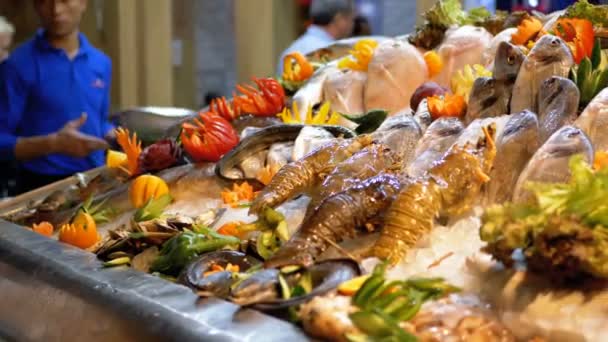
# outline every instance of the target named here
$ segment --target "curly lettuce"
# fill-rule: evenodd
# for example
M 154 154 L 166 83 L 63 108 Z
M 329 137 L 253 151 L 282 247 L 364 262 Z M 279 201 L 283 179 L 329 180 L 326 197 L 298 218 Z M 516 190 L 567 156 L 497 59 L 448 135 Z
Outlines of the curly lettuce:
M 574 156 L 570 161 L 571 180 L 562 184 L 532 183 L 528 184 L 529 189 L 533 192 L 537 202 L 533 205 L 507 203 L 487 208 L 482 216 L 481 239 L 489 243 L 485 250 L 509 267 L 513 264 L 512 255 L 514 250 L 521 249 L 526 257 L 529 267 L 561 280 L 578 280 L 582 275 L 608 279 L 608 168 L 595 171 L 587 164 L 582 156 Z
M 586 19 L 591 21 L 594 25 L 604 27 L 608 27 L 608 5 L 595 5 L 591 4 L 586 0 L 580 0 L 575 3 L 567 8 L 565 13 L 562 17 L 573 18 Z

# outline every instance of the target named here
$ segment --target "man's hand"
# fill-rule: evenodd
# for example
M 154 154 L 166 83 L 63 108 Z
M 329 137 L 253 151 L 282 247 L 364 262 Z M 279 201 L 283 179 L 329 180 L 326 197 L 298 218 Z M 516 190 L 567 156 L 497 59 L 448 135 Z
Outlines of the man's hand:
M 86 157 L 94 151 L 108 148 L 109 144 L 103 139 L 80 132 L 79 129 L 86 121 L 88 117 L 84 113 L 80 118 L 69 122 L 59 131 L 52 136 L 51 149 L 54 153 L 64 154 L 75 157 Z
M 69 155 L 75 157 L 86 157 L 94 151 L 108 148 L 109 146 L 106 141 L 97 137 L 85 134 L 78 130 L 86 121 L 86 114 L 83 114 L 80 118 L 69 122 L 58 132 L 45 136 L 40 136 L 19 138 L 15 147 L 15 155 L 17 160 L 24 161 L 41 157 L 53 153 Z

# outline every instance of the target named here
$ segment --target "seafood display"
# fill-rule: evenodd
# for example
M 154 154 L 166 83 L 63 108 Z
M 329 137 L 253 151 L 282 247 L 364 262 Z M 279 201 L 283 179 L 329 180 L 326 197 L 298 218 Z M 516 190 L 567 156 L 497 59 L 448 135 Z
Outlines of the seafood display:
M 494 142 L 495 128 L 491 126 L 483 129 L 485 136 L 474 146 L 467 144 L 460 146 L 456 145 L 448 151 L 444 158 L 430 169 L 427 176 L 406 185 L 399 193 L 386 214 L 386 218 L 382 232 L 372 251 L 373 256 L 390 259 L 394 263 L 398 262 L 410 248 L 414 247 L 423 234 L 432 230 L 434 218 L 440 214 L 457 215 L 467 211 L 476 199 L 482 184 L 489 180 L 487 174 L 492 166 L 496 152 Z
M 423 22 L 412 35 L 396 37 L 366 37 L 343 41 L 305 56 L 297 51 L 285 56 L 282 76 L 256 79 L 236 86 L 233 98 L 215 98 L 209 107 L 169 130 L 163 139 L 145 146 L 136 135 L 121 127 L 116 132 L 120 150 L 107 151 L 106 167 L 90 179 L 81 175 L 56 191 L 5 204 L 0 217 L 22 226 L 37 238 L 49 238 L 99 262 L 95 272 L 108 272 L 118 279 L 126 267 L 173 283 L 211 307 L 219 302 L 252 310 L 234 310 L 235 320 L 243 320 L 254 310 L 292 323 L 310 337 L 333 341 L 599 341 L 608 339 L 605 305 L 608 294 L 608 137 L 608 53 L 604 46 L 608 8 L 581 0 L 564 11 L 545 16 L 526 12 L 492 14 L 483 7 L 464 11 L 459 0 L 440 0 L 423 15 Z

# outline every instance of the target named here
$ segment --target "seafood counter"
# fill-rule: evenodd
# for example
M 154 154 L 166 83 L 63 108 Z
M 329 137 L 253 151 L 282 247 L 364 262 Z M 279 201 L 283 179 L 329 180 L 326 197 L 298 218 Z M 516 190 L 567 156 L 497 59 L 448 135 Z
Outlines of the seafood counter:
M 608 8 L 579 1 L 564 11 L 542 16 L 520 12 L 491 14 L 482 7 L 465 12 L 457 0 L 440 0 L 424 14 L 424 23 L 404 37 L 374 37 L 344 41 L 307 56 L 295 53 L 286 56 L 282 78 L 253 78 L 253 84 L 238 85 L 232 99 L 216 98 L 208 108 L 168 132 L 165 138 L 143 147 L 136 133 L 120 127 L 116 133 L 122 151 L 108 151 L 106 166 L 96 177 L 31 200 L 9 203 L 1 216 L 14 224 L 0 235 L 0 261 L 12 271 L 34 266 L 36 257 L 50 266 L 59 290 L 72 278 L 83 287 L 77 297 L 86 302 L 98 286 L 109 286 L 121 296 L 102 293 L 100 298 L 118 301 L 109 310 L 128 312 L 128 318 L 138 324 L 151 312 L 159 312 L 158 323 L 185 339 L 247 340 L 263 336 L 264 340 L 397 341 L 603 341 L 608 339 L 608 281 L 608 144 L 603 131 L 608 129 Z M 167 333 L 148 327 L 141 334 L 167 340 Z

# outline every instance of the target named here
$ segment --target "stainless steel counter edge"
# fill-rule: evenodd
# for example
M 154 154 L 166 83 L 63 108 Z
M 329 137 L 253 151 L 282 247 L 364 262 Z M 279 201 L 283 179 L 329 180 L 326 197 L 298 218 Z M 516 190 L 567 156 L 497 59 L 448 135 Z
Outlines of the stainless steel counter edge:
M 289 323 L 250 309 L 242 309 L 231 303 L 216 299 L 200 299 L 188 288 L 126 267 L 106 269 L 95 255 L 47 238 L 8 222 L 0 220 L 0 299 L 0 338 L 3 332 L 19 340 L 82 340 L 84 332 L 88 341 L 108 339 L 109 333 L 98 326 L 103 323 L 109 329 L 123 329 L 127 340 L 192 341 L 309 341 L 300 329 Z M 35 333 L 30 330 L 42 323 L 35 319 L 36 313 L 41 310 L 53 313 L 46 316 L 45 331 Z M 54 297 L 41 289 L 47 287 L 62 294 L 66 299 L 61 301 L 50 298 L 39 299 L 43 292 L 49 297 Z M 74 322 L 63 322 L 71 316 L 83 316 L 90 313 L 94 319 L 82 319 L 74 330 Z M 70 335 L 57 329 L 70 329 L 81 332 L 80 337 Z M 79 313 L 71 312 L 71 304 L 80 309 Z M 83 324 L 92 324 L 88 328 Z M 30 321 L 24 322 L 26 316 Z

